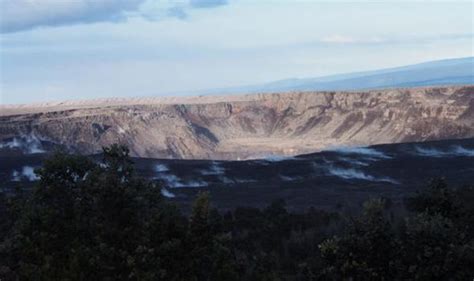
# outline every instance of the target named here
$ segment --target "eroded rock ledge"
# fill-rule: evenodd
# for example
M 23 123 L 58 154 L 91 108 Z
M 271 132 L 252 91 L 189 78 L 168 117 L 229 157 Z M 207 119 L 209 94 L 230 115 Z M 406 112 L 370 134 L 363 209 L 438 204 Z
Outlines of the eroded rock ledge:
M 97 153 L 103 146 L 118 142 L 128 145 L 134 156 L 158 158 L 209 159 L 245 159 L 273 155 L 292 155 L 318 151 L 333 146 L 360 145 L 463 138 L 474 137 L 474 86 L 460 86 L 385 90 L 361 92 L 298 92 L 212 97 L 119 99 L 12 106 L 0 106 L 0 142 L 4 147 L 10 142 L 33 142 L 40 146 L 45 144 L 49 148 L 60 145 L 85 154 Z

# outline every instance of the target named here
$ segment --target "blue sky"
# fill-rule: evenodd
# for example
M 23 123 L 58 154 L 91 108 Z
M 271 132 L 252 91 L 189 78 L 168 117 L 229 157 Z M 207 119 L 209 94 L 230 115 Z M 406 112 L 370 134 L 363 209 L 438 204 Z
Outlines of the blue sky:
M 398 66 L 439 59 L 473 56 L 473 1 L 445 1 L 305 1 L 185 0 L 181 1 L 149 0 L 0 0 L 0 79 L 1 103 L 7 104 L 104 97 L 153 96 L 191 93 L 195 90 L 245 85 L 296 77 L 301 78 Z

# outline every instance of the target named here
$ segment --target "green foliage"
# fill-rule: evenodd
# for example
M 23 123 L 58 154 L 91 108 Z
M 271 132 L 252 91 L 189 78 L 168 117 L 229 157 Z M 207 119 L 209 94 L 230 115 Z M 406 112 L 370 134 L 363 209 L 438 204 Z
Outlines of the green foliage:
M 326 264 L 324 271 L 328 276 L 339 280 L 343 280 L 352 278 L 356 280 L 379 280 L 383 277 L 389 279 L 393 279 L 394 272 L 394 263 L 397 246 L 391 226 L 384 216 L 384 201 L 380 199 L 373 199 L 364 203 L 364 208 L 361 216 L 350 221 L 346 230 L 341 237 L 335 237 L 327 240 L 321 244 L 321 254 Z
M 160 194 L 160 186 L 137 177 L 127 148 L 115 145 L 104 149 L 101 162 L 87 157 L 57 153 L 43 163 L 43 167 L 36 172 L 41 177 L 32 193 L 19 192 L 13 197 L 0 196 L 0 280 L 164 280 L 179 281 L 242 280 L 246 281 L 269 280 L 471 280 L 474 275 L 473 207 L 474 189 L 466 188 L 457 190 L 449 189 L 443 181 L 433 182 L 428 189 L 407 201 L 411 212 L 395 219 L 387 215 L 389 207 L 386 199 L 372 199 L 366 202 L 358 216 L 341 219 L 339 214 L 310 209 L 303 213 L 289 213 L 283 200 L 277 200 L 264 209 L 250 208 L 238 208 L 223 214 L 213 207 L 210 193 L 204 192 L 198 194 L 189 217 L 184 216 L 176 206 L 167 202 Z
M 431 182 L 426 190 L 409 199 L 408 202 L 408 208 L 416 212 L 423 212 L 427 213 L 431 215 L 439 214 L 445 217 L 452 218 L 456 218 L 460 216 L 460 205 L 459 199 L 456 193 L 453 189 L 449 189 L 444 179 L 436 179 Z
M 67 155 L 58 153 L 44 163 L 43 167 L 37 172 L 40 177 L 40 181 L 31 195 L 24 203 L 14 227 L 1 245 L 2 263 L 7 265 L 4 270 L 8 276 L 22 280 L 63 280 L 106 279 L 111 277 L 115 280 L 152 280 L 165 274 L 167 267 L 162 261 L 160 250 L 165 251 L 174 234 L 174 230 L 169 233 L 160 231 L 161 239 L 155 240 L 149 233 L 150 229 L 160 229 L 169 223 L 170 212 L 160 196 L 159 188 L 134 176 L 132 164 L 128 156 L 128 151 L 125 147 L 114 146 L 104 150 L 104 159 L 99 165 L 86 157 Z
M 416 215 L 406 218 L 405 232 L 401 239 L 402 243 L 401 264 L 403 265 L 404 279 L 409 280 L 469 280 L 474 276 L 474 258 L 473 237 L 467 232 L 466 221 L 472 221 L 474 213 L 465 212 L 467 204 L 463 205 L 458 195 L 460 192 L 449 188 L 443 179 L 432 181 L 427 190 L 418 194 L 409 200 L 409 207 L 416 211 Z
M 432 215 L 426 212 L 407 219 L 406 233 L 403 239 L 403 254 L 402 259 L 407 280 L 448 280 L 458 275 L 458 281 L 471 276 L 464 271 L 463 264 L 463 248 L 466 242 L 463 234 L 458 231 L 451 220 L 438 214 Z
M 458 198 L 457 191 L 449 189 L 443 180 L 436 180 L 431 183 L 426 191 L 419 193 L 408 201 L 408 207 L 416 213 L 405 218 L 405 222 L 398 231 L 385 219 L 383 201 L 379 200 L 372 200 L 365 203 L 361 216 L 350 221 L 344 234 L 326 240 L 320 245 L 321 253 L 324 263 L 324 272 L 327 279 L 340 280 L 471 280 L 474 276 L 474 258 L 473 237 L 467 232 L 463 222 L 472 221 L 472 212 L 463 211 L 464 207 Z

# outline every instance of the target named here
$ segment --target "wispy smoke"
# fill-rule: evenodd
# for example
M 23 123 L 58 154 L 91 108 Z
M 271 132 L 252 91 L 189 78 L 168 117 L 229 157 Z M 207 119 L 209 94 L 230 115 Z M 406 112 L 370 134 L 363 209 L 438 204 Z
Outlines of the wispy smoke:
M 0 148 L 17 149 L 21 150 L 23 153 L 28 154 L 42 153 L 46 151 L 42 148 L 42 146 L 41 142 L 36 136 L 32 135 L 26 135 L 18 138 L 16 137 L 11 140 L 6 142 L 0 143 Z
M 361 161 L 358 160 L 345 157 L 339 157 L 338 159 L 344 162 L 346 162 L 354 165 L 361 166 L 369 166 L 369 163 Z
M 29 181 L 35 181 L 39 179 L 39 178 L 34 171 L 34 168 L 29 166 L 24 166 L 21 171 L 22 172 L 15 170 L 12 173 L 12 181 L 20 181 L 23 179 L 25 179 Z
M 203 175 L 223 175 L 225 172 L 225 168 L 222 167 L 220 163 L 216 162 L 213 161 L 208 170 L 202 170 L 201 173 Z
M 19 172 L 16 170 L 15 169 L 12 173 L 12 179 L 10 180 L 15 181 L 19 181 L 21 180 L 20 176 L 20 172 Z
M 183 183 L 184 187 L 203 187 L 208 186 L 208 183 L 204 181 L 200 180 L 196 181 L 190 181 Z
M 282 175 L 279 175 L 280 179 L 284 181 L 293 181 L 301 179 L 300 177 L 294 177 Z
M 237 183 L 250 183 L 257 182 L 257 180 L 253 179 L 247 179 L 249 178 L 244 179 L 240 178 L 236 178 L 233 180 Z
M 388 182 L 394 184 L 399 184 L 398 182 L 390 178 L 386 177 L 375 177 L 371 175 L 369 175 L 361 171 L 353 169 L 335 168 L 329 168 L 328 170 L 329 174 L 345 179 L 356 179 L 369 181 L 378 182 Z
M 455 146 L 454 145 L 453 150 L 458 156 L 463 156 L 474 157 L 474 149 L 467 149 L 461 146 Z
M 181 179 L 176 176 L 172 174 L 161 174 L 154 178 L 164 181 L 167 186 L 167 187 L 171 188 L 188 187 L 201 187 L 208 186 L 208 183 L 200 180 L 183 182 Z
M 344 154 L 355 154 L 372 157 L 372 158 L 387 159 L 391 159 L 392 157 L 387 155 L 382 152 L 379 151 L 372 148 L 362 147 L 337 147 L 339 148 L 335 148 L 328 150 Z
M 169 169 L 166 165 L 162 164 L 157 164 L 155 167 L 155 171 L 158 172 L 165 172 L 169 171 Z
M 161 193 L 164 197 L 168 198 L 172 198 L 176 197 L 175 194 L 172 193 L 165 188 L 161 188 Z
M 226 184 L 231 184 L 236 183 L 233 180 L 227 177 L 223 176 L 219 176 L 219 180 L 223 183 Z
M 474 157 L 474 150 L 472 149 L 467 149 L 461 146 L 457 145 L 458 146 L 451 146 L 449 149 L 445 150 L 440 150 L 432 147 L 428 148 L 425 148 L 417 146 L 415 148 L 415 153 L 418 155 L 428 157 L 434 157 L 438 158 L 447 157 L 452 157 L 461 156 Z

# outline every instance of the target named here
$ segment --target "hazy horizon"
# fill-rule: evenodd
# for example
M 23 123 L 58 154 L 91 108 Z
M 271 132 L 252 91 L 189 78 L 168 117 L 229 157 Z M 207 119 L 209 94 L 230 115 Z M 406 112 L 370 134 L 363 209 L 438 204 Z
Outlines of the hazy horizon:
M 57 0 L 27 1 L 1 0 L 0 78 L 0 104 L 11 104 L 62 100 L 118 97 L 159 96 L 195 92 L 199 90 L 245 86 L 293 78 L 319 77 L 335 74 L 383 69 L 439 60 L 473 56 L 472 2 L 402 1 L 354 1 L 350 3 L 339 1 L 264 1 L 260 2 L 215 0 L 167 1 L 144 0 L 98 1 L 61 1 Z

